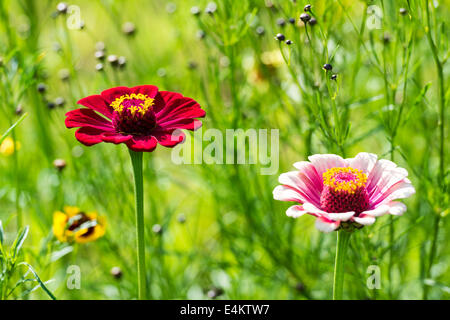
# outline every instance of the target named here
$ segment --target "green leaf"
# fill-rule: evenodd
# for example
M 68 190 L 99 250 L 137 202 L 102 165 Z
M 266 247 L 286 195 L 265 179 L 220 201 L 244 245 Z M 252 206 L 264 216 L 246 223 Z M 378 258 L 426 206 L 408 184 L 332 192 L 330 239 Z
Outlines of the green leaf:
M 16 258 L 19 254 L 24 242 L 25 241 L 29 231 L 29 226 L 26 226 L 20 233 L 19 235 L 14 242 L 12 248 L 13 254 L 13 258 Z
M 14 128 L 23 121 L 28 114 L 29 113 L 25 113 L 5 132 L 1 137 L 0 135 L 0 145 L 3 141 Z
M 45 285 L 40 278 L 33 268 L 32 266 L 25 262 L 22 262 L 18 265 L 24 265 L 29 268 L 28 269 L 33 275 L 35 279 L 39 284 L 39 285 L 47 294 L 52 300 L 57 300 L 56 298 L 51 292 Z
M 0 219 L 0 245 L 3 244 L 4 236 L 4 232 L 2 224 L 2 222 Z

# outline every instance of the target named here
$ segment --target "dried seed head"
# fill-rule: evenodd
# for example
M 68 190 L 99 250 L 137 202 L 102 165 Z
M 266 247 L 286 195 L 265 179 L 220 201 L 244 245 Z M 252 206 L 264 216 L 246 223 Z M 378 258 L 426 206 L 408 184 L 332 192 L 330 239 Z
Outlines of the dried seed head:
M 304 292 L 305 288 L 304 284 L 300 282 L 296 284 L 295 288 L 297 291 L 301 293 L 302 292 Z
M 47 90 L 47 86 L 43 83 L 39 83 L 37 86 L 37 89 L 39 93 L 43 93 Z
M 276 40 L 283 41 L 285 40 L 285 38 L 284 34 L 278 33 L 275 37 Z
M 288 45 L 290 45 L 294 43 L 290 40 L 286 40 L 285 44 L 286 43 Z
M 21 104 L 18 104 L 18 105 L 15 110 L 15 114 L 17 115 L 21 115 L 23 112 L 23 108 Z
M 58 107 L 63 107 L 65 104 L 65 99 L 62 97 L 57 97 L 55 100 L 55 105 Z
M 121 279 L 123 274 L 121 268 L 116 266 L 117 267 L 113 267 L 110 272 L 113 277 L 117 279 Z
M 195 61 L 190 61 L 188 64 L 188 68 L 192 70 L 196 69 L 198 65 L 197 64 Z
M 400 7 L 399 12 L 401 15 L 406 15 L 407 13 L 407 9 L 403 8 L 401 8 Z
M 85 23 L 82 19 L 79 24 L 79 30 L 83 30 L 85 27 Z
M 217 10 L 217 6 L 215 2 L 209 2 L 205 10 L 206 13 L 211 15 Z
M 265 28 L 262 26 L 258 26 L 256 29 L 256 33 L 261 36 L 262 35 L 266 34 L 265 33 Z
M 100 51 L 104 51 L 106 50 L 106 46 L 104 42 L 100 41 L 96 43 L 95 46 L 96 50 Z
M 166 70 L 163 68 L 159 68 L 157 71 L 157 75 L 162 78 L 163 77 L 167 76 L 166 75 Z
M 109 55 L 107 58 L 108 62 L 114 67 L 118 66 L 118 56 L 116 55 Z
M 202 30 L 198 30 L 196 34 L 196 37 L 199 39 L 204 39 L 206 36 L 206 32 Z
M 101 50 L 99 50 L 95 52 L 94 55 L 96 59 L 100 60 L 104 60 L 105 58 L 105 51 Z
M 278 25 L 282 27 L 284 27 L 286 23 L 285 19 L 283 18 L 278 18 L 276 22 L 277 24 Z
M 292 17 L 288 19 L 289 23 L 291 24 L 295 24 L 296 21 L 294 17 L 293 19 Z
M 152 226 L 152 231 L 156 234 L 161 234 L 163 230 L 162 231 L 162 226 L 158 224 L 156 224 Z
M 308 4 L 304 6 L 304 11 L 306 12 L 310 12 L 311 8 L 311 4 Z
M 383 43 L 385 44 L 389 44 L 391 41 L 391 36 L 387 33 L 386 32 L 383 36 Z
M 69 80 L 70 76 L 70 71 L 67 69 L 60 69 L 58 73 L 59 77 L 62 81 L 66 81 Z
M 125 57 L 124 56 L 120 56 L 118 59 L 118 63 L 117 61 L 119 67 L 122 68 L 124 68 L 125 67 L 127 62 Z
M 186 218 L 184 214 L 179 214 L 177 218 L 178 222 L 180 223 L 184 223 L 186 222 Z
M 317 24 L 317 20 L 313 17 L 312 16 L 308 23 L 309 25 L 313 26 Z
M 62 171 L 66 166 L 66 161 L 62 159 L 56 159 L 53 161 L 53 165 L 58 171 Z
M 96 71 L 102 71 L 104 67 L 102 63 L 97 63 L 95 67 Z
M 207 293 L 208 298 L 213 299 L 214 299 L 222 295 L 223 295 L 224 291 L 222 288 L 212 287 Z
M 331 80 L 336 80 L 337 78 L 337 74 L 333 74 L 332 76 L 331 74 Z
M 56 9 L 59 15 L 60 14 L 66 14 L 68 9 L 68 7 L 67 3 L 63 2 L 59 2 L 61 3 L 58 3 Z
M 311 16 L 310 15 L 306 13 L 302 13 L 300 16 L 300 19 L 305 23 L 307 23 L 311 18 Z
M 1 55 L 0 57 L 0 67 L 3 67 L 4 63 L 4 59 Z
M 122 27 L 122 31 L 125 35 L 130 36 L 135 34 L 136 30 L 135 24 L 132 22 L 125 22 Z
M 331 71 L 332 69 L 332 65 L 327 63 L 323 65 L 323 69 L 327 71 Z
M 193 8 L 192 6 L 190 10 L 191 14 L 194 14 L 192 15 L 196 16 L 200 15 L 201 11 L 199 7 L 197 6 L 193 6 Z
M 177 7 L 175 3 L 171 2 L 169 2 L 166 6 L 166 11 L 170 14 L 174 13 L 176 11 Z

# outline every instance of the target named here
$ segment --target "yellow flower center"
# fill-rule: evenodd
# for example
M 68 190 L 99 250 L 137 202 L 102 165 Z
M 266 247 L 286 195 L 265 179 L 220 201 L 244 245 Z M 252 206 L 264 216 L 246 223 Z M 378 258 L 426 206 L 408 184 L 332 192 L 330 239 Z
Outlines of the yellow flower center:
M 141 93 L 137 94 L 133 93 L 131 94 L 126 94 L 119 97 L 114 100 L 110 105 L 110 106 L 121 115 L 124 110 L 128 110 L 131 115 L 139 114 L 143 117 L 149 109 L 154 105 L 154 99 L 148 97 L 148 96 Z
M 336 167 L 329 169 L 323 173 L 323 182 L 324 186 L 330 187 L 333 191 L 349 193 L 353 194 L 355 191 L 360 189 L 364 187 L 367 181 L 367 175 L 360 170 L 349 167 Z

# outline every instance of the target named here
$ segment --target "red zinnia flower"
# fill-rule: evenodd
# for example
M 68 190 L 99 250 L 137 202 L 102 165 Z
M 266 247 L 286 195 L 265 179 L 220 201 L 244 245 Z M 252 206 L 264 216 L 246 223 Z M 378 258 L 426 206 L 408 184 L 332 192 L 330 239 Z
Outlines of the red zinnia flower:
M 175 130 L 180 129 L 195 130 L 202 126 L 201 121 L 194 118 L 205 117 L 205 112 L 195 100 L 185 97 L 178 93 L 166 91 L 159 91 L 157 87 L 152 85 L 144 85 L 131 88 L 125 87 L 118 87 L 105 90 L 99 95 L 92 95 L 79 100 L 78 104 L 88 107 L 69 111 L 66 115 L 65 123 L 67 128 L 81 127 L 74 133 L 77 140 L 88 146 L 103 142 L 116 143 L 114 144 L 124 143 L 132 150 L 138 152 L 154 150 L 158 143 L 166 147 L 173 147 L 184 140 L 184 134 Z

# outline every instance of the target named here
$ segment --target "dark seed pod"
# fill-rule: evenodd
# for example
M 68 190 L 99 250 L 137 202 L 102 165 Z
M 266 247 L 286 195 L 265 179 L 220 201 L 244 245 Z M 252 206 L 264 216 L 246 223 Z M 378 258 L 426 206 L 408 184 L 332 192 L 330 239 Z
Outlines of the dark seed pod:
M 188 64 L 188 68 L 192 70 L 196 69 L 198 65 L 197 64 L 195 61 L 190 61 Z
M 66 161 L 62 159 L 56 159 L 53 161 L 53 165 L 58 171 L 62 171 L 66 166 Z
M 152 226 L 152 231 L 156 234 L 161 234 L 163 230 L 162 229 L 161 225 L 157 224 L 156 224 Z
M 300 282 L 296 284 L 295 288 L 297 291 L 301 293 L 302 292 L 304 292 L 305 288 L 304 284 Z
M 294 17 L 293 19 L 292 17 L 288 19 L 289 23 L 291 24 L 295 24 L 296 21 Z
M 0 68 L 3 67 L 4 63 L 4 59 L 1 55 L 0 57 Z
M 313 26 L 317 24 L 317 20 L 313 17 L 312 16 L 308 23 L 309 25 Z
M 47 86 L 43 83 L 39 83 L 37 86 L 37 89 L 39 93 L 43 93 L 47 90 Z
M 311 18 L 311 16 L 310 15 L 306 13 L 302 13 L 300 16 L 300 20 L 301 20 L 305 23 L 307 23 Z
M 63 107 L 65 104 L 65 99 L 62 97 L 57 97 L 55 100 L 55 105 L 58 107 Z
M 306 12 L 310 12 L 311 8 L 311 4 L 308 4 L 304 6 L 304 11 Z
M 181 215 L 178 215 L 177 219 L 179 223 L 184 223 L 186 222 L 186 218 L 184 214 L 179 214 Z
M 79 26 L 79 30 L 81 30 L 85 29 L 85 22 L 84 21 L 80 21 Z
M 290 45 L 294 43 L 290 40 L 286 40 L 285 43 L 288 45 Z
M 134 35 L 136 31 L 136 28 L 133 22 L 125 22 L 122 27 L 122 31 L 125 35 L 130 36 Z
M 331 71 L 332 69 L 332 65 L 327 63 L 328 64 L 324 64 L 323 67 L 323 69 L 327 71 Z
M 391 36 L 387 33 L 386 32 L 383 36 L 383 43 L 385 44 L 389 44 L 391 41 Z
M 331 80 L 336 80 L 337 78 L 337 74 L 333 74 L 332 76 L 331 74 Z
M 265 28 L 262 26 L 258 26 L 256 29 L 256 33 L 261 36 L 262 35 L 266 34 L 265 33 Z
M 51 110 L 55 108 L 55 106 L 56 106 L 54 102 L 48 101 L 47 104 L 47 108 Z
M 285 40 L 285 38 L 284 34 L 278 33 L 275 37 L 276 40 L 283 41 Z
M 103 64 L 101 63 L 97 63 L 95 67 L 96 71 L 102 71 L 104 68 Z
M 113 267 L 110 272 L 112 276 L 116 279 L 121 279 L 123 275 L 121 268 L 117 267 Z
M 276 22 L 278 26 L 284 27 L 286 23 L 286 22 L 284 18 L 279 18 L 279 20 L 278 18 Z
M 406 15 L 407 13 L 407 9 L 403 8 L 401 8 L 400 7 L 399 12 L 401 15 Z

